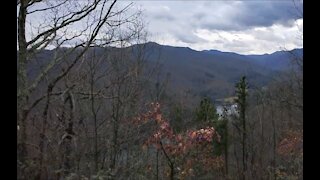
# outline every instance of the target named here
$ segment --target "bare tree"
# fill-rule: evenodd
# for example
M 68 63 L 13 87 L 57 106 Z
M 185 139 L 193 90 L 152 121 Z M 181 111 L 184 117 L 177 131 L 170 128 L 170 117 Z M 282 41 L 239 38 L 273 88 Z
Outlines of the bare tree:
M 30 134 L 28 127 L 28 117 L 32 111 L 44 101 L 44 107 L 42 115 L 41 129 L 39 133 L 39 159 L 40 167 L 43 167 L 45 148 L 48 144 L 47 132 L 49 119 L 51 115 L 50 108 L 53 100 L 52 97 L 62 93 L 54 93 L 55 87 L 61 87 L 60 83 L 79 62 L 90 48 L 96 46 L 104 47 L 118 41 L 123 38 L 117 35 L 118 27 L 127 23 L 128 28 L 137 26 L 137 20 L 140 13 L 129 13 L 128 10 L 131 6 L 131 4 L 122 8 L 116 8 L 116 4 L 117 0 L 95 0 L 79 1 L 67 0 L 55 1 L 23 0 L 17 2 L 18 14 L 17 20 L 18 26 L 18 60 L 17 75 L 18 91 L 17 95 L 18 107 L 17 111 L 19 128 L 18 135 L 18 153 L 19 177 L 26 178 L 22 170 L 27 167 L 28 151 L 28 134 Z M 28 74 L 28 70 L 35 59 L 47 48 L 54 49 L 54 54 L 50 60 L 46 59 L 43 66 L 32 79 Z M 70 117 L 67 130 L 67 135 L 71 135 L 73 126 L 72 117 L 72 111 L 69 111 Z M 72 104 L 72 92 L 68 91 L 69 95 L 66 99 L 69 103 L 72 110 Z M 124 38 L 133 38 L 136 33 L 133 28 L 130 35 Z M 59 73 L 52 73 L 57 71 L 63 62 L 65 64 L 63 68 Z M 37 19 L 43 22 L 34 21 L 35 17 L 43 16 Z M 38 177 L 43 177 L 41 168 Z M 46 89 L 45 93 L 41 94 L 42 89 Z M 62 48 L 67 46 L 67 50 Z M 68 88 L 62 92 L 67 91 Z

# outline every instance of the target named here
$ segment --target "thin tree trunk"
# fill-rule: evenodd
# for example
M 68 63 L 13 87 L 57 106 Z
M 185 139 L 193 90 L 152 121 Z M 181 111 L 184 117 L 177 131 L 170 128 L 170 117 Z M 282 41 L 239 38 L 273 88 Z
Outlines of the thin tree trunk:
M 115 168 L 116 160 L 116 156 L 118 149 L 118 130 L 119 126 L 118 122 L 119 114 L 119 107 L 120 109 L 119 103 L 119 99 L 118 101 L 119 95 L 117 99 L 116 105 L 112 105 L 114 106 L 113 109 L 112 120 L 113 118 L 113 154 L 112 158 L 111 169 Z
M 170 171 L 171 169 L 170 174 L 170 180 L 174 180 L 174 165 L 172 162 L 170 165 Z
M 225 132 L 225 139 L 226 137 L 224 150 L 225 152 L 224 151 L 225 156 L 225 171 L 227 179 L 228 179 L 228 121 L 226 121 Z
M 40 140 L 39 145 L 40 154 L 39 155 L 39 167 L 38 178 L 42 179 L 43 174 L 42 172 L 44 168 L 43 162 L 44 160 L 44 153 L 45 141 L 45 137 L 47 129 L 47 121 L 49 108 L 50 104 L 50 100 L 51 96 L 50 95 L 53 89 L 53 85 L 51 83 L 48 87 L 47 92 L 47 100 L 45 106 L 45 108 L 43 112 L 42 119 L 42 126 L 41 131 L 39 135 Z
M 273 174 L 274 180 L 276 180 L 276 128 L 274 115 L 273 108 L 271 108 L 271 118 L 273 129 L 273 164 L 272 162 L 273 166 Z
M 170 169 L 170 180 L 174 180 L 174 173 L 175 175 L 174 168 L 174 163 L 170 158 L 165 150 L 161 141 L 159 143 L 161 147 L 162 151 L 163 152 L 165 156 L 168 161 L 168 162 Z
M 242 148 L 242 155 L 243 161 L 242 159 L 243 165 L 243 180 L 247 179 L 246 178 L 247 164 L 247 160 L 246 145 L 246 124 L 245 113 L 243 109 L 242 112 L 243 110 L 242 114 L 243 128 L 243 133 Z
M 233 149 L 234 156 L 236 160 L 236 164 L 238 175 L 238 177 L 242 177 L 240 167 L 239 158 L 237 154 L 237 150 L 238 151 L 236 146 L 236 142 L 235 144 L 234 142 Z M 233 137 L 235 137 L 235 133 L 233 129 Z
M 157 148 L 156 161 L 156 179 L 158 180 L 159 178 L 159 151 Z
M 264 110 L 264 104 L 262 104 L 262 114 L 260 119 L 261 129 L 260 144 L 261 142 L 260 147 L 260 153 L 261 151 L 259 159 L 260 169 L 260 175 L 262 178 L 263 174 L 263 162 L 264 146 L 264 125 L 263 120 L 265 108 Z
M 28 101 L 28 94 L 29 96 L 27 89 L 28 84 L 27 83 L 27 61 L 28 57 L 27 52 L 27 43 L 25 35 L 25 31 L 26 15 L 27 11 L 26 7 L 27 5 L 27 1 L 21 1 L 20 4 L 18 19 L 18 45 L 19 49 L 18 54 L 18 71 L 17 69 L 18 77 L 18 82 L 17 80 L 18 86 L 17 85 L 18 93 L 17 91 L 18 97 L 18 111 L 17 109 L 18 113 L 17 112 L 18 117 L 18 121 L 20 136 L 18 137 L 20 141 L 18 145 L 18 158 L 22 164 L 24 164 L 28 153 L 27 152 L 26 143 L 27 139 L 26 112 L 26 108 Z
M 91 80 L 90 87 L 91 85 L 90 91 L 91 89 L 91 109 L 93 117 L 94 123 L 94 154 L 94 169 L 96 173 L 98 170 L 98 137 L 97 120 L 97 115 L 95 111 L 94 100 L 94 94 L 93 90 L 94 82 L 94 75 L 92 75 Z
M 68 96 L 66 100 L 64 101 L 69 101 L 70 112 L 70 116 L 68 120 L 68 125 L 66 131 L 66 135 L 67 135 L 65 139 L 65 160 L 64 164 L 65 166 L 65 175 L 68 175 L 72 170 L 73 164 L 73 160 L 71 156 L 72 156 L 72 145 L 73 135 L 75 135 L 74 131 L 73 130 L 73 111 L 74 109 L 72 96 L 70 92 L 68 92 Z

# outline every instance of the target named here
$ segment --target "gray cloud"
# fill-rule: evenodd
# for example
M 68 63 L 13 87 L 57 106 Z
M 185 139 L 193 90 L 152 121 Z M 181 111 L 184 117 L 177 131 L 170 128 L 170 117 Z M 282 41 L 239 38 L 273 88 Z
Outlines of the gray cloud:
M 242 44 L 243 50 L 255 47 L 262 49 L 256 51 L 251 49 L 250 52 L 262 52 L 267 46 L 268 42 L 278 42 L 282 44 L 286 41 L 293 41 L 293 32 L 285 30 L 285 28 L 289 29 L 294 27 L 297 19 L 299 19 L 299 14 L 294 6 L 294 3 L 290 0 L 284 1 L 183 1 L 138 1 L 145 10 L 149 26 L 148 29 L 151 35 L 155 35 L 161 37 L 174 45 L 181 45 L 202 49 L 207 45 L 217 44 L 220 48 L 240 51 Z M 242 43 L 229 41 L 230 36 L 241 41 L 242 37 L 231 36 L 236 33 L 251 35 L 255 40 L 250 40 L 250 43 L 265 43 L 255 46 L 248 45 L 249 40 L 244 38 Z M 229 32 L 229 37 L 219 35 L 211 40 L 210 37 L 201 36 L 196 32 L 200 30 L 205 30 L 216 33 Z M 264 33 L 259 37 L 259 31 L 254 29 L 262 27 L 268 28 L 268 32 L 273 34 Z M 279 35 L 277 28 L 271 28 L 276 25 L 280 26 L 281 31 L 289 33 L 287 35 Z M 295 0 L 297 9 L 301 9 L 303 5 Z M 215 48 L 209 47 L 205 49 Z
M 194 18 L 197 20 L 202 20 L 206 15 L 206 14 L 202 12 L 198 12 L 194 14 L 193 17 Z
M 244 1 L 242 2 L 230 2 L 218 3 L 212 2 L 209 6 L 207 2 L 207 7 L 203 6 L 203 12 L 196 12 L 193 18 L 195 25 L 205 29 L 216 30 L 243 30 L 248 29 L 254 27 L 259 27 L 270 26 L 274 24 L 280 24 L 288 26 L 292 25 L 295 19 L 298 19 L 298 15 L 292 1 Z
M 179 40 L 185 43 L 189 43 L 192 44 L 202 42 L 206 42 L 206 40 L 195 35 L 191 34 L 187 34 L 176 32 L 175 35 Z
M 240 15 L 235 17 L 233 20 L 238 21 L 245 27 L 262 26 L 270 26 L 273 24 L 277 23 L 285 25 L 290 25 L 292 21 L 292 20 L 297 19 L 297 15 L 294 8 L 294 4 L 290 1 L 255 1 L 251 1 L 244 3 L 244 5 Z
M 175 17 L 169 14 L 163 13 L 159 14 L 161 13 L 153 15 L 153 18 L 157 20 L 160 20 L 173 21 L 176 19 Z

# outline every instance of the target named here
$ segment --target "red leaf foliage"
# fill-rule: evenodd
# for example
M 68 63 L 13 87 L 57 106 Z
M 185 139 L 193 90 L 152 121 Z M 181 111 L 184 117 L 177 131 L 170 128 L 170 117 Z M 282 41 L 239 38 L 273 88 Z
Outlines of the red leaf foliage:
M 223 162 L 222 157 L 213 157 L 212 151 L 213 149 L 213 145 L 212 141 L 220 142 L 220 136 L 213 127 L 206 127 L 202 129 L 196 130 L 189 130 L 186 132 L 178 134 L 175 134 L 169 123 L 169 121 L 164 118 L 160 109 L 160 103 L 151 103 L 151 110 L 141 115 L 135 119 L 135 122 L 140 125 L 144 123 L 151 122 L 155 122 L 156 128 L 152 135 L 144 142 L 143 149 L 151 146 L 156 148 L 164 150 L 171 158 L 177 161 L 188 161 L 185 163 L 181 163 L 180 169 L 182 174 L 187 175 L 187 174 L 192 175 L 193 171 L 192 168 L 192 164 L 196 163 L 200 163 L 207 167 L 220 167 Z M 186 159 L 186 155 L 188 158 Z
M 303 153 L 303 137 L 302 132 L 290 131 L 285 136 L 280 142 L 278 145 L 277 149 L 277 153 L 280 155 L 284 156 L 293 155 L 298 155 Z

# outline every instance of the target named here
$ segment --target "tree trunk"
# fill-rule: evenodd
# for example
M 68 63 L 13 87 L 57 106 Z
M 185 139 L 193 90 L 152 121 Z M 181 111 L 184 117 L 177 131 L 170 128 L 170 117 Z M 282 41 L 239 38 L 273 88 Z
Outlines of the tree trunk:
M 274 116 L 273 108 L 271 108 L 271 118 L 273 129 L 273 159 L 272 163 L 273 167 L 273 172 L 274 180 L 276 180 L 276 128 Z
M 66 131 L 66 138 L 62 139 L 64 140 L 65 150 L 65 157 L 64 164 L 65 172 L 65 176 L 72 172 L 72 167 L 74 167 L 73 163 L 72 154 L 72 143 L 73 137 L 75 134 L 73 130 L 73 109 L 74 111 L 73 102 L 72 96 L 70 92 L 68 92 L 68 96 L 64 102 L 69 101 L 70 111 L 70 116 L 68 120 L 68 125 Z
M 157 148 L 156 161 L 156 179 L 158 180 L 159 178 L 159 151 Z
M 242 172 L 243 170 L 242 175 L 242 180 L 245 180 L 246 178 L 247 165 L 246 156 L 247 156 L 246 153 L 246 126 L 245 111 L 244 107 L 240 107 L 241 109 L 241 113 L 242 129 L 242 169 L 243 167 Z
M 225 131 L 225 135 L 224 133 L 226 139 L 225 142 L 224 150 L 225 152 L 224 151 L 225 157 L 225 171 L 227 179 L 228 179 L 228 121 L 226 121 Z
M 111 169 L 115 168 L 116 161 L 116 157 L 118 150 L 118 130 L 119 126 L 118 122 L 119 114 L 119 102 L 118 102 L 119 100 L 118 99 L 114 108 L 113 106 L 113 112 L 112 116 L 113 122 L 113 152 L 111 165 Z
M 94 97 L 93 87 L 94 85 L 94 75 L 92 74 L 90 86 L 91 86 L 91 109 L 93 117 L 94 123 L 94 169 L 96 173 L 98 170 L 98 134 L 97 119 L 97 115 L 95 109 L 94 102 L 95 104 Z M 93 73 L 92 71 L 91 73 Z
M 170 163 L 170 180 L 174 180 L 174 164 L 172 163 Z
M 19 130 L 20 136 L 18 136 L 20 143 L 18 140 L 18 160 L 24 165 L 27 155 L 27 150 L 26 146 L 27 134 L 26 112 L 27 108 L 28 98 L 29 95 L 27 89 L 28 84 L 27 81 L 27 61 L 28 57 L 27 50 L 27 43 L 25 35 L 25 31 L 26 15 L 27 11 L 26 7 L 27 5 L 27 1 L 21 1 L 19 10 L 18 23 L 18 48 L 19 46 L 18 55 L 18 65 L 17 74 L 18 78 L 17 83 L 17 87 L 18 93 L 17 91 L 18 99 L 17 97 L 18 110 L 17 110 Z

